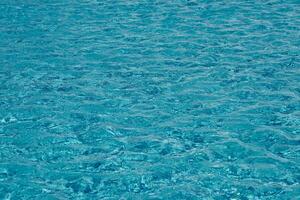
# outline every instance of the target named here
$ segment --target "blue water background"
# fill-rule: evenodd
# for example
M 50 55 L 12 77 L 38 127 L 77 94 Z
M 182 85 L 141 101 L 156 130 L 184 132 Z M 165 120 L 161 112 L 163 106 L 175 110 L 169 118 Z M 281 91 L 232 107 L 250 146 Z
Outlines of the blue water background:
M 300 2 L 296 0 L 235 0 L 231 1 L 143 0 L 138 1 L 121 0 L 117 1 L 83 0 L 0 0 L 0 199 L 60 199 L 99 199 L 103 200 L 134 199 L 220 199 L 284 199 L 300 199 Z

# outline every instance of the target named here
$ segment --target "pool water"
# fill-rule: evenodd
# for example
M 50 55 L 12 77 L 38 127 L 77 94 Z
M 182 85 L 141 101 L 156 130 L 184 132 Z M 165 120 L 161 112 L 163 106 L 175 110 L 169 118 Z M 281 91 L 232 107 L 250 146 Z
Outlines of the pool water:
M 36 199 L 40 200 L 89 199 L 113 200 L 126 199 L 165 200 L 222 199 L 271 199 L 300 199 L 300 2 L 296 0 L 199 1 L 177 0 L 106 1 L 96 0 L 28 0 L 24 1 L 2 0 L 0 4 L 0 199 Z

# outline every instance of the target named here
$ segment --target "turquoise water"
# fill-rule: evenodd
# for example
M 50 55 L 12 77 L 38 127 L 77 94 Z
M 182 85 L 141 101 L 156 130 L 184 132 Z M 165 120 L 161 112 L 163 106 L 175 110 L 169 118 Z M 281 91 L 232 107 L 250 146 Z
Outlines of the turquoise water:
M 0 199 L 59 199 L 98 199 L 109 200 L 128 199 L 165 200 L 214 199 L 254 199 L 300 199 L 300 2 L 295 0 L 206 1 L 168 0 L 141 1 L 59 0 L 1 0 L 0 6 Z

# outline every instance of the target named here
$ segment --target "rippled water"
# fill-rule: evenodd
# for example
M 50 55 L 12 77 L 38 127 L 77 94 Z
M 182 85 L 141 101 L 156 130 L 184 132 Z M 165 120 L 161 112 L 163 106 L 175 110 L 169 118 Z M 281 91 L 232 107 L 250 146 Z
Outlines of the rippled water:
M 39 1 L 35 0 L 18 1 L 14 0 L 1 0 L 0 6 L 0 199 L 102 199 L 106 200 L 121 199 L 221 199 L 300 199 L 300 2 L 296 0 L 200 1 L 177 0 L 171 1 L 156 0 L 152 1 L 48 0 Z

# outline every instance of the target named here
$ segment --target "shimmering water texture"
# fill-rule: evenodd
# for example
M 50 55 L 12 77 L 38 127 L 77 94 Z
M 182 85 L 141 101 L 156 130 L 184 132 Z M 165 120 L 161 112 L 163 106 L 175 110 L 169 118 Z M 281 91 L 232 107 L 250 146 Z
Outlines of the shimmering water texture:
M 268 199 L 293 200 L 300 199 L 300 0 L 235 0 L 231 1 L 143 0 L 120 0 L 116 1 L 86 0 L 0 0 L 0 199 L 25 200 L 29 199 L 46 200 L 84 199 L 107 200 L 160 200 L 192 200 L 196 199 L 221 200 L 231 199 L 254 200 Z

